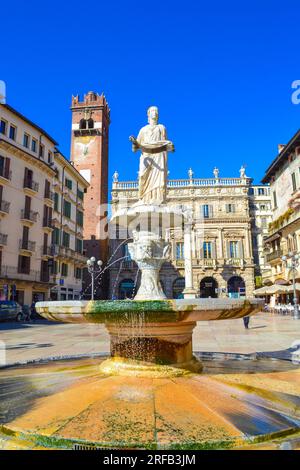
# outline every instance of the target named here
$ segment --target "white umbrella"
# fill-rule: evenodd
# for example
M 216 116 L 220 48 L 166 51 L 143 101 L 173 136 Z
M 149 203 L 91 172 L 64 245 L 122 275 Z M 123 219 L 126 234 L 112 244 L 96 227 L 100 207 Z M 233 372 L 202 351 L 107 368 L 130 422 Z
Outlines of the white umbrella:
M 254 292 L 253 292 L 255 296 L 264 295 L 280 294 L 287 293 L 290 286 L 278 285 L 275 284 L 271 286 L 266 286 L 259 289 L 254 290 Z

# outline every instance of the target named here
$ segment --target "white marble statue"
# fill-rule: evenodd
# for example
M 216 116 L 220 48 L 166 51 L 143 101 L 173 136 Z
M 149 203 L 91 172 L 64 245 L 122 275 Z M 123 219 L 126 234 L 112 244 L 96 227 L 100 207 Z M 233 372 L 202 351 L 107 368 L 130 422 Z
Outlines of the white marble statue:
M 167 155 L 168 151 L 174 152 L 174 146 L 172 142 L 167 139 L 166 129 L 162 124 L 158 124 L 158 108 L 152 105 L 148 110 L 148 124 L 140 130 L 137 138 L 130 136 L 133 151 L 141 150 L 140 164 L 139 169 L 139 200 L 146 204 L 152 204 L 159 205 L 166 202 L 167 177 L 168 173 L 167 164 Z
M 246 174 L 246 170 L 244 165 L 242 165 L 239 171 L 240 175 L 240 178 L 247 178 Z
M 219 169 L 216 167 L 214 167 L 213 173 L 215 178 L 218 179 L 219 177 Z

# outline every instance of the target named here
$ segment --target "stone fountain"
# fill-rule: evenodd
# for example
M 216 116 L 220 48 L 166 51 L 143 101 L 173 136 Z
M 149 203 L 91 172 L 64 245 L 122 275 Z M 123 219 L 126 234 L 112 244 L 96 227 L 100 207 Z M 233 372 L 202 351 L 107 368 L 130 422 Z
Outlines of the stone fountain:
M 192 334 L 197 322 L 235 319 L 261 311 L 262 301 L 255 299 L 205 299 L 187 298 L 180 300 L 166 299 L 159 281 L 159 270 L 170 254 L 170 244 L 165 233 L 179 224 L 188 223 L 184 214 L 168 207 L 166 201 L 167 153 L 174 150 L 173 144 L 167 139 L 165 127 L 158 123 L 158 111 L 155 106 L 148 109 L 149 124 L 141 129 L 137 138 L 131 137 L 133 151 L 141 150 L 139 177 L 139 201 L 135 206 L 119 208 L 112 223 L 131 229 L 133 241 L 129 246 L 131 256 L 141 270 L 141 283 L 134 300 L 114 301 L 61 301 L 36 303 L 36 309 L 43 317 L 53 321 L 77 323 L 103 323 L 110 336 L 110 358 L 71 360 L 12 371 L 11 376 L 15 384 L 21 381 L 24 390 L 19 408 L 7 414 L 0 430 L 0 436 L 9 436 L 16 448 L 72 448 L 73 444 L 119 448 L 186 448 L 223 448 L 234 447 L 257 440 L 273 438 L 281 433 L 295 432 L 299 425 L 299 417 L 295 409 L 295 399 L 291 404 L 287 394 L 293 393 L 293 384 L 278 395 L 274 378 L 263 387 L 265 371 L 262 366 L 259 386 L 253 382 L 253 372 L 258 366 L 249 361 L 244 370 L 233 361 L 218 366 L 214 363 L 204 365 L 193 353 Z

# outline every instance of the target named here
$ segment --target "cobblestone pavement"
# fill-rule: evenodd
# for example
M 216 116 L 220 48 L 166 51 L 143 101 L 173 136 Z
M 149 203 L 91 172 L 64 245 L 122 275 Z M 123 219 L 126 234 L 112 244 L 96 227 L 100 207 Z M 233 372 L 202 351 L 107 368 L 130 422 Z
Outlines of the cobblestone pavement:
M 109 336 L 102 325 L 90 324 L 71 324 L 51 323 L 43 320 L 31 323 L 0 323 L 0 350 L 4 345 L 6 352 L 6 364 L 10 364 L 52 357 L 80 355 L 91 355 L 97 353 L 109 353 Z M 251 318 L 249 330 L 245 330 L 242 319 L 225 321 L 199 322 L 194 331 L 193 342 L 195 351 L 241 353 L 245 354 L 257 352 L 282 351 L 290 348 L 293 342 L 300 341 L 300 320 L 295 320 L 291 317 L 262 313 Z

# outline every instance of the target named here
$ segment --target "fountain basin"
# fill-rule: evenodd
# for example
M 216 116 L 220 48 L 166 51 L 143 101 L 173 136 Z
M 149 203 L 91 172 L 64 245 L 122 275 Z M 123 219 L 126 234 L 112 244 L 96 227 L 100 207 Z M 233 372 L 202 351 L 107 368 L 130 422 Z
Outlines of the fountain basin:
M 0 372 L 1 401 L 0 406 L 0 449 L 68 449 L 83 448 L 126 449 L 212 449 L 247 448 L 262 445 L 266 448 L 272 448 L 272 443 L 284 436 L 288 438 L 299 435 L 300 415 L 300 368 L 286 361 L 268 360 L 237 360 L 204 361 L 204 373 L 172 377 L 161 377 L 107 376 L 100 372 L 102 359 L 89 358 L 78 360 L 52 361 L 42 364 L 8 368 Z
M 119 358 L 172 367 L 198 372 L 202 370 L 202 363 L 193 357 L 192 334 L 197 321 L 235 319 L 254 314 L 261 310 L 263 303 L 260 299 L 203 299 L 169 300 L 165 299 L 153 301 L 67 301 L 37 302 L 36 307 L 38 313 L 48 320 L 75 323 L 85 322 L 90 323 L 103 323 L 106 327 L 110 336 L 110 351 L 113 358 Z M 112 361 L 109 365 L 106 364 L 103 370 L 120 374 L 123 362 Z M 140 367 L 135 370 L 143 376 L 145 369 Z M 124 374 L 128 373 L 128 364 L 124 369 Z

